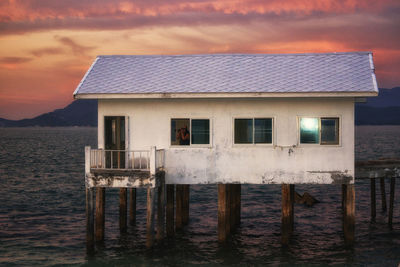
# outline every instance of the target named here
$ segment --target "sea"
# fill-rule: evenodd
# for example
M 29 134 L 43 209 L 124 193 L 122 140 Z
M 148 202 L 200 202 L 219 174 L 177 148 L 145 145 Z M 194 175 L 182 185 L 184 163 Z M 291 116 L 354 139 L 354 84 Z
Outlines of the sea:
M 118 223 L 118 189 L 108 189 L 106 195 L 105 242 L 98 246 L 94 256 L 86 256 L 85 226 L 84 145 L 97 146 L 96 128 L 75 127 L 61 128 L 0 128 L 0 266 L 186 266 L 199 265 L 216 266 L 220 265 L 239 266 L 309 266 L 343 265 L 366 266 L 400 266 L 400 180 L 397 181 L 394 215 L 392 230 L 387 226 L 387 213 L 381 211 L 380 190 L 377 182 L 377 216 L 374 223 L 370 218 L 370 181 L 363 179 L 356 180 L 356 242 L 353 247 L 346 247 L 342 238 L 341 185 L 296 185 L 296 191 L 301 194 L 307 191 L 321 202 L 310 207 L 295 203 L 295 230 L 289 246 L 284 248 L 280 243 L 281 197 L 279 185 L 242 185 L 242 215 L 240 227 L 225 245 L 217 242 L 217 191 L 215 185 L 191 185 L 190 190 L 190 220 L 188 226 L 174 237 L 158 243 L 151 249 L 146 249 L 145 243 L 146 229 L 145 205 L 146 195 L 145 189 L 137 189 L 137 225 L 129 228 L 126 234 L 120 234 Z M 385 158 L 400 158 L 400 126 L 356 126 L 356 160 Z M 389 184 L 387 180 L 385 192 L 389 193 Z

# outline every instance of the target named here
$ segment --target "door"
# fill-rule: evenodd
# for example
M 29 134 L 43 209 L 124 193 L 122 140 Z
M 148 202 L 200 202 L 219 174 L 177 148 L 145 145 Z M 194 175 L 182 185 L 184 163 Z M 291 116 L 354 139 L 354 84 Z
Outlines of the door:
M 121 116 L 105 116 L 104 120 L 105 130 L 104 128 L 105 138 L 105 148 L 106 152 L 105 156 L 106 164 L 106 168 L 119 168 L 117 169 L 125 168 L 125 117 Z

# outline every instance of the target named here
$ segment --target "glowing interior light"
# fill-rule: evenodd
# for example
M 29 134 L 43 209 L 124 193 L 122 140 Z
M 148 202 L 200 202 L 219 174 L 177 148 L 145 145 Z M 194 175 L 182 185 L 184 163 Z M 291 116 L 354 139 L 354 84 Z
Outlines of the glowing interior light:
M 318 119 L 314 118 L 302 118 L 301 121 L 301 128 L 305 130 L 309 130 L 309 131 L 318 129 Z

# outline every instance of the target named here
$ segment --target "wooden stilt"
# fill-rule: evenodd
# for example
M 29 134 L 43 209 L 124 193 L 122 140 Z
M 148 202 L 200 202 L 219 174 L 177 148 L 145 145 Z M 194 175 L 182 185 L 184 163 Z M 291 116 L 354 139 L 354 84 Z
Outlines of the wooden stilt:
M 104 236 L 105 216 L 105 188 L 97 188 L 96 191 L 96 204 L 95 225 L 95 239 L 97 242 L 102 241 L 104 240 Z
M 167 187 L 167 198 L 166 217 L 166 228 L 167 236 L 173 236 L 174 234 L 174 195 L 175 187 L 173 184 L 169 184 L 165 187 Z
M 136 188 L 130 188 L 129 191 L 129 224 L 132 226 L 136 225 Z
M 293 212 L 294 192 L 291 190 L 295 191 L 293 185 L 286 184 L 282 184 L 282 224 L 281 228 L 282 234 L 282 244 L 287 245 L 289 242 L 289 240 L 293 230 Z
M 395 179 L 397 178 L 392 177 L 390 181 L 390 194 L 389 207 L 388 224 L 391 229 L 392 229 L 393 214 L 394 204 L 395 185 Z
M 221 242 L 225 242 L 227 238 L 229 231 L 229 212 L 227 200 L 229 199 L 229 190 L 227 185 L 223 184 L 218 184 L 218 241 Z
M 119 195 L 120 199 L 119 208 L 119 220 L 120 232 L 126 232 L 127 228 L 127 188 L 120 188 L 120 192 Z
M 382 177 L 380 179 L 380 185 L 381 197 L 381 201 L 382 211 L 387 211 L 386 195 L 385 188 L 385 179 L 386 178 Z
M 182 212 L 182 221 L 183 225 L 187 225 L 189 221 L 189 211 L 190 193 L 190 185 L 183 185 L 183 195 Z
M 370 182 L 371 198 L 371 219 L 374 220 L 375 220 L 376 216 L 376 193 L 375 182 L 375 178 L 370 178 Z
M 237 203 L 236 220 L 236 226 L 238 227 L 240 226 L 241 218 L 241 184 L 238 184 L 237 187 Z
M 95 249 L 94 226 L 94 213 L 93 192 L 93 188 L 86 188 L 86 244 L 87 254 L 90 254 L 88 255 L 94 254 Z
M 344 205 L 345 201 L 346 187 L 346 186 L 345 184 L 342 184 L 342 200 L 341 205 L 343 213 L 345 211 L 344 207 L 346 206 Z
M 147 232 L 146 243 L 146 247 L 149 248 L 153 246 L 154 240 L 154 210 L 155 192 L 155 188 L 149 187 L 147 189 L 147 219 L 146 223 Z
M 233 232 L 235 231 L 237 226 L 236 222 L 237 218 L 237 199 L 238 189 L 237 184 L 232 184 L 231 186 L 230 184 L 231 190 L 231 200 L 230 198 L 231 203 L 231 207 L 230 224 L 231 232 Z
M 290 186 L 290 200 L 291 204 L 290 211 L 290 233 L 292 236 L 292 234 L 294 230 L 294 206 L 295 190 L 295 186 L 296 185 L 292 184 Z
M 348 245 L 352 245 L 354 243 L 355 237 L 355 195 L 354 184 L 348 184 L 347 186 L 346 184 L 345 205 L 344 223 L 343 226 L 345 243 Z
M 176 185 L 176 215 L 175 224 L 176 230 L 182 229 L 183 225 L 183 185 Z
M 163 239 L 165 235 L 165 187 L 164 178 L 160 178 L 160 184 L 158 187 L 158 193 L 157 200 L 158 198 L 157 209 L 157 234 L 156 238 L 159 240 Z

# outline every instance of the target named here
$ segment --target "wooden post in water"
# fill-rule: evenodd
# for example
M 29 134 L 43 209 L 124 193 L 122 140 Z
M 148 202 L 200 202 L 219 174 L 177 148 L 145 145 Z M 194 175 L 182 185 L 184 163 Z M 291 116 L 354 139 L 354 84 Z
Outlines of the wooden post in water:
M 223 242 L 225 242 L 229 233 L 229 207 L 228 203 L 229 195 L 229 186 L 225 184 L 218 184 L 218 241 L 222 243 Z
M 236 184 L 232 184 L 228 185 L 230 187 L 230 191 L 231 193 L 229 201 L 230 201 L 230 217 L 229 215 L 230 223 L 230 227 L 231 233 L 234 232 L 235 228 L 236 214 L 235 216 L 236 208 Z
M 351 245 L 354 243 L 355 237 L 355 195 L 354 184 L 348 184 L 346 185 L 345 200 L 345 209 L 343 225 L 344 236 L 345 242 L 347 245 Z
M 120 188 L 120 192 L 119 195 L 120 199 L 119 206 L 119 220 L 120 232 L 126 232 L 127 230 L 127 188 Z
M 190 185 L 183 185 L 183 194 L 182 213 L 182 223 L 183 225 L 187 225 L 189 221 L 189 211 L 190 193 Z
M 160 184 L 158 187 L 158 193 L 157 200 L 158 198 L 157 205 L 157 239 L 160 240 L 164 238 L 165 234 L 164 225 L 165 227 L 165 181 L 164 177 L 160 177 Z
M 388 224 L 391 229 L 392 229 L 393 211 L 394 207 L 394 203 L 395 185 L 395 177 L 391 177 L 390 184 L 390 194 L 389 207 Z
M 382 211 L 387 211 L 386 197 L 385 186 L 385 177 L 381 177 L 380 180 L 380 185 L 381 197 L 381 201 Z
M 105 223 L 105 188 L 97 188 L 96 191 L 96 199 L 95 228 L 95 238 L 96 242 L 99 242 L 104 240 L 104 233 L 105 227 L 104 229 Z
M 294 218 L 293 220 L 294 210 L 294 185 L 286 184 L 282 184 L 282 224 L 281 228 L 282 234 L 282 243 L 283 245 L 287 245 L 289 243 L 290 237 L 293 231 L 293 226 Z
M 241 218 L 241 184 L 238 184 L 237 187 L 237 194 L 236 203 L 237 207 L 236 216 L 236 227 L 238 227 L 240 226 Z
M 176 215 L 175 224 L 176 230 L 178 230 L 182 229 L 183 225 L 183 185 L 176 184 Z
M 154 240 L 154 210 L 155 192 L 155 188 L 151 187 L 148 187 L 147 190 L 147 222 L 146 220 L 147 225 L 146 226 L 147 230 L 146 247 L 149 248 L 153 246 Z
M 371 198 L 371 219 L 374 221 L 376 217 L 376 193 L 375 182 L 375 178 L 370 178 L 370 182 Z
M 167 198 L 166 217 L 166 228 L 167 236 L 173 236 L 174 234 L 175 229 L 174 228 L 174 203 L 175 185 L 171 184 L 169 184 L 165 187 L 167 187 Z
M 90 188 L 86 187 L 86 246 L 87 254 L 92 255 L 90 254 L 94 254 L 95 250 L 94 226 L 94 213 L 93 188 Z
M 132 227 L 133 226 L 136 224 L 136 188 L 130 188 L 129 191 L 129 223 Z

